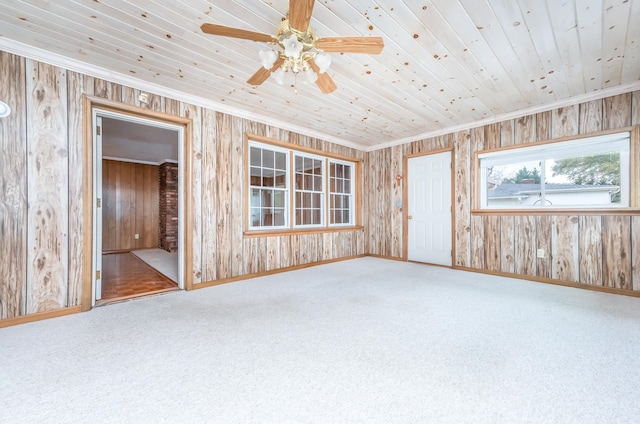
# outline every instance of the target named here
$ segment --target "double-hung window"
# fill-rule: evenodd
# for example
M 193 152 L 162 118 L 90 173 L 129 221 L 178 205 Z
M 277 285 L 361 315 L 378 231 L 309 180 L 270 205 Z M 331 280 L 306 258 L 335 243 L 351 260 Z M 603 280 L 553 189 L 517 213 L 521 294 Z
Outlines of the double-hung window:
M 359 162 L 337 157 L 326 156 L 308 149 L 297 150 L 280 143 L 273 144 L 248 139 L 248 175 L 250 183 L 248 187 L 248 231 L 277 230 L 310 230 L 337 227 L 349 227 L 357 224 L 356 207 L 356 177 Z
M 352 163 L 334 160 L 329 162 L 329 195 L 330 199 L 329 204 L 329 215 L 330 223 L 336 225 L 353 225 L 353 208 L 354 198 L 352 181 L 352 177 L 354 170 Z
M 251 229 L 279 229 L 288 227 L 288 206 L 289 188 L 288 184 L 289 176 L 288 172 L 289 152 L 285 150 L 267 146 L 251 145 L 249 159 L 249 174 L 250 182 L 249 189 L 250 205 L 249 212 Z
M 295 202 L 294 206 L 295 210 L 295 227 L 307 227 L 320 226 L 324 225 L 324 210 L 323 206 L 325 201 L 324 159 L 317 156 L 295 153 Z

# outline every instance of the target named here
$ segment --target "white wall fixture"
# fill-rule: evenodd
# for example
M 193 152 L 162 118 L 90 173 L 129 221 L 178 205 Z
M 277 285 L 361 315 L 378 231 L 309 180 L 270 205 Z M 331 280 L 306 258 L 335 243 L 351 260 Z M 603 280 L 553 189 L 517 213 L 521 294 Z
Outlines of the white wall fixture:
M 2 118 L 10 115 L 11 111 L 11 109 L 8 104 L 7 104 L 2 101 L 0 101 L 0 118 Z

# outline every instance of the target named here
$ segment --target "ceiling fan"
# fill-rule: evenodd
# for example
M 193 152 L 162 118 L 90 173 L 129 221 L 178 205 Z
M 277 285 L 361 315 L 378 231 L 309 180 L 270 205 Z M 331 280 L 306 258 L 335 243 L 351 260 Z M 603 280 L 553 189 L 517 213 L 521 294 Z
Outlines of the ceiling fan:
M 207 23 L 202 25 L 201 29 L 204 33 L 270 43 L 278 46 L 280 50 L 261 50 L 260 55 L 262 66 L 247 82 L 252 85 L 259 85 L 266 81 L 272 73 L 277 82 L 282 84 L 286 73 L 291 73 L 295 75 L 304 74 L 308 82 L 315 82 L 322 92 L 326 94 L 333 92 L 337 87 L 334 81 L 326 72 L 332 60 L 326 52 L 379 54 L 385 45 L 381 37 L 329 37 L 317 38 L 313 30 L 309 25 L 315 0 L 290 0 L 289 4 L 288 19 L 283 20 L 279 27 L 275 36 L 241 29 Z

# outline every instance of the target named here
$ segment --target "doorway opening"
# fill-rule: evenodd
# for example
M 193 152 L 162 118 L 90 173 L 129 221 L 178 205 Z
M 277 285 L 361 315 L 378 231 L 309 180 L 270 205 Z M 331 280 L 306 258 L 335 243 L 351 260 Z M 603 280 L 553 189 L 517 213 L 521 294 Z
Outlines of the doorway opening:
M 185 288 L 184 275 L 184 213 L 183 202 L 185 182 L 184 161 L 184 126 L 161 120 L 127 114 L 107 109 L 93 108 L 93 189 L 96 200 L 93 213 L 93 269 L 92 306 Z

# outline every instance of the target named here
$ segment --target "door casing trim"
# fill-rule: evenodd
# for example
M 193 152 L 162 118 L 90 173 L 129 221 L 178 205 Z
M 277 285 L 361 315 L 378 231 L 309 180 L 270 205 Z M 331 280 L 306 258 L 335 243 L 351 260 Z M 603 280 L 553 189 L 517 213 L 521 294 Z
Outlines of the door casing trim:
M 408 181 L 410 177 L 408 170 L 408 160 L 411 158 L 431 155 L 448 152 L 452 153 L 450 162 L 451 172 L 451 216 L 452 222 L 451 227 L 451 236 L 452 256 L 451 265 L 447 268 L 454 268 L 456 255 L 455 232 L 456 225 L 455 202 L 455 159 L 454 148 L 450 147 L 431 151 L 405 155 L 403 157 L 403 170 L 402 205 L 402 211 L 403 229 L 402 233 L 403 241 L 403 248 L 402 259 L 408 262 Z
M 193 285 L 192 230 L 191 216 L 192 182 L 192 138 L 193 124 L 191 119 L 120 103 L 97 97 L 83 95 L 83 134 L 85 150 L 83 169 L 83 182 L 85 188 L 83 198 L 83 239 L 82 262 L 83 270 L 81 308 L 83 312 L 92 309 L 93 297 L 93 255 L 94 233 L 93 223 L 94 203 L 93 175 L 94 171 L 93 160 L 94 156 L 93 141 L 93 113 L 95 109 L 147 120 L 174 125 L 183 128 L 183 162 L 179 164 L 183 169 L 183 195 L 179 201 L 182 206 L 184 221 L 182 239 L 184 253 L 183 274 L 183 283 L 185 290 L 191 290 Z

